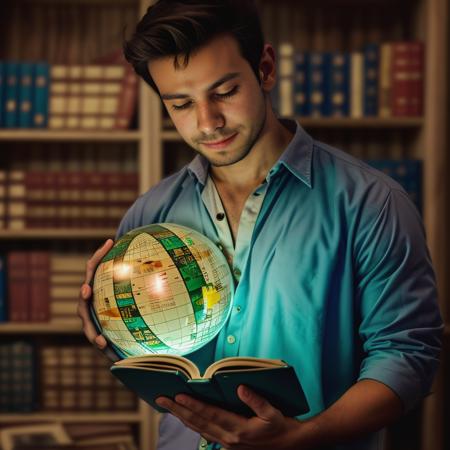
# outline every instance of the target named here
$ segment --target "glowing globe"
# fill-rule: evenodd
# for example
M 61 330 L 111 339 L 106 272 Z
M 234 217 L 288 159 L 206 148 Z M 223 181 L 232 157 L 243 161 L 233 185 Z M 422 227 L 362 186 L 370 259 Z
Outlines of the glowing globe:
M 216 336 L 225 323 L 232 308 L 233 280 L 227 261 L 221 251 L 207 238 L 194 230 L 176 224 L 162 223 L 137 228 L 122 236 L 100 263 L 95 274 L 93 286 L 93 300 L 91 304 L 91 314 L 100 331 L 121 357 L 142 355 L 155 353 L 184 355 L 202 347 Z

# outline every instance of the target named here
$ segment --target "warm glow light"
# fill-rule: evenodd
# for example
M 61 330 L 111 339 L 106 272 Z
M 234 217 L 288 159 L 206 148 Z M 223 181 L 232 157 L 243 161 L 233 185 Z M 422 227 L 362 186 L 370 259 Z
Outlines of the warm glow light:
M 116 277 L 121 278 L 127 278 L 130 274 L 132 270 L 132 266 L 130 264 L 126 263 L 121 263 L 119 264 L 114 266 L 114 269 Z
M 157 275 L 153 278 L 155 278 L 154 283 L 154 289 L 157 294 L 163 294 L 165 290 L 164 287 L 164 282 L 161 276 Z

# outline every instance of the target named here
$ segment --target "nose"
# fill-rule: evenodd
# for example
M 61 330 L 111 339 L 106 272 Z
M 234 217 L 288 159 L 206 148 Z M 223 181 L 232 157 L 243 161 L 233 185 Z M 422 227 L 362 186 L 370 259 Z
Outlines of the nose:
M 219 107 L 211 102 L 207 102 L 197 103 L 197 122 L 198 130 L 207 135 L 213 134 L 216 130 L 222 128 L 225 124 L 225 120 L 223 115 Z

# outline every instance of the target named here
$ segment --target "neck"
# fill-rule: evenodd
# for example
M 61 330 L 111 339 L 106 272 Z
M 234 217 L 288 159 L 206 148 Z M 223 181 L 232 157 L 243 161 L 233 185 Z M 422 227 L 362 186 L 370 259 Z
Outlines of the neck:
M 232 165 L 219 167 L 211 166 L 210 173 L 215 182 L 224 185 L 231 186 L 235 189 L 243 189 L 248 190 L 256 187 L 264 180 L 268 172 L 278 159 L 294 135 L 281 124 L 274 114 L 269 103 L 267 110 L 267 114 L 265 124 L 256 143 L 246 157 L 240 161 Z

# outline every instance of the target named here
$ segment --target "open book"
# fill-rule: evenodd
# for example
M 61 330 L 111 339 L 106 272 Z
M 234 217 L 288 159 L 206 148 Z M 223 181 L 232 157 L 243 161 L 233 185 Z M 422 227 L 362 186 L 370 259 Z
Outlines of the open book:
M 198 399 L 236 413 L 249 417 L 254 415 L 251 409 L 240 400 L 237 394 L 238 385 L 245 385 L 266 399 L 286 416 L 295 416 L 303 414 L 309 411 L 308 403 L 293 367 L 280 360 L 245 357 L 237 357 L 225 358 L 210 365 L 202 376 L 196 365 L 185 357 L 170 355 L 147 355 L 145 356 L 129 357 L 114 363 L 111 369 L 112 373 L 127 387 L 160 412 L 167 412 L 155 403 L 155 399 L 160 396 L 165 396 L 173 399 L 178 393 L 186 393 Z

